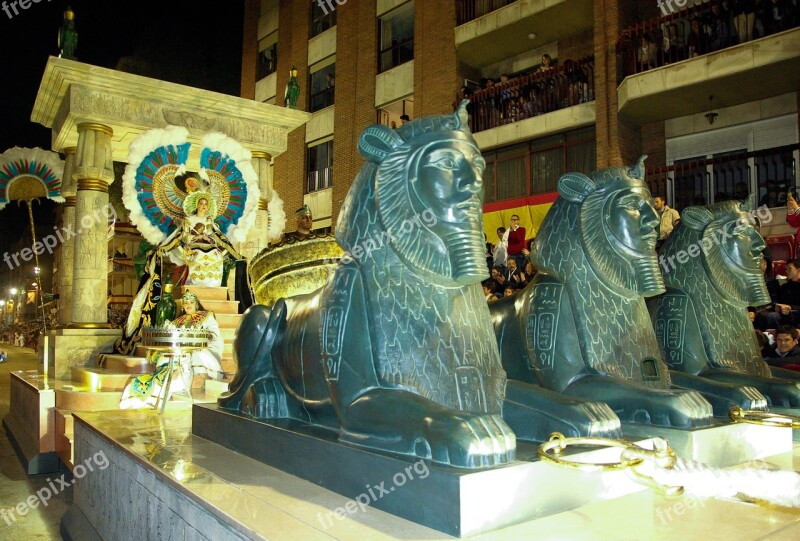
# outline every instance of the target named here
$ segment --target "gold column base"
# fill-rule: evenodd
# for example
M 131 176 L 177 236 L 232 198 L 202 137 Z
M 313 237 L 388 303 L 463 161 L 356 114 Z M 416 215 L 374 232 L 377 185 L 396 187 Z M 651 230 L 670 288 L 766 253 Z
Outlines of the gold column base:
M 108 323 L 72 323 L 65 326 L 65 328 L 74 329 L 107 329 L 112 328 L 112 325 Z

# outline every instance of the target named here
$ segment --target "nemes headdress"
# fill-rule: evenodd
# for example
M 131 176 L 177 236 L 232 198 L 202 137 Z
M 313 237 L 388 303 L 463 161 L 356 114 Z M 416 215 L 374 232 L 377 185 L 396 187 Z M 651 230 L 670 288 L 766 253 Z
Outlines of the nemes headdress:
M 199 307 L 199 301 L 198 297 L 189 290 L 186 290 L 182 296 L 182 300 L 184 303 L 189 302 L 195 302 Z

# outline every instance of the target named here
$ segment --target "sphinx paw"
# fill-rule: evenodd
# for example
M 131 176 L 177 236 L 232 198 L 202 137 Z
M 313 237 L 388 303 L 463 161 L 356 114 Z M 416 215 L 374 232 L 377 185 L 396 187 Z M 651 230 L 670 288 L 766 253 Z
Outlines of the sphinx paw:
M 494 466 L 506 463 L 514 459 L 516 447 L 516 437 L 500 415 L 476 414 L 458 412 L 450 416 L 429 418 L 425 437 L 416 439 L 416 454 L 423 456 L 427 455 L 436 462 L 458 467 L 475 468 Z
M 621 435 L 621 423 L 619 418 L 608 404 L 601 402 L 584 402 L 581 405 L 588 419 L 586 434 L 592 437 L 619 438 Z
M 744 386 L 736 389 L 736 390 L 731 397 L 735 404 L 745 410 L 767 411 L 768 406 L 768 402 L 766 397 L 754 387 Z
M 713 414 L 713 409 L 710 403 L 699 393 L 695 391 L 664 391 L 653 396 L 655 400 L 652 416 L 652 424 L 663 426 L 672 426 L 680 428 L 696 428 L 711 425 Z
M 786 407 L 793 408 L 800 407 L 800 383 L 790 382 L 785 382 L 777 383 L 770 383 L 765 391 L 773 407 Z

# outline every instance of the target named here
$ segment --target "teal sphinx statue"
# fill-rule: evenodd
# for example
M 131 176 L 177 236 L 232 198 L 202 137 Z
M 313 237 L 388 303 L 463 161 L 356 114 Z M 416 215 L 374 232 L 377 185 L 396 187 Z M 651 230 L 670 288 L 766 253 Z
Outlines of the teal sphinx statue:
M 765 243 L 753 226 L 752 200 L 744 202 L 727 201 L 704 207 L 689 207 L 683 211 L 681 224 L 675 229 L 662 248 L 659 258 L 663 269 L 667 290 L 665 295 L 651 300 L 650 309 L 657 336 L 677 383 L 689 387 L 698 381 L 685 375 L 697 375 L 708 381 L 718 381 L 753 387 L 766 396 L 770 406 L 800 407 L 800 386 L 796 384 L 798 373 L 769 366 L 762 359 L 752 324 L 747 314 L 747 306 L 760 306 L 771 302 L 760 266 Z
M 712 415 L 712 404 L 697 392 L 674 387 L 653 329 L 645 299 L 666 291 L 655 251 L 657 217 L 648 188 L 644 182 L 644 160 L 643 156 L 635 167 L 612 167 L 586 175 L 579 173 L 566 173 L 558 182 L 559 197 L 548 212 L 537 235 L 530 258 L 539 271 L 532 283 L 516 296 L 490 304 L 503 364 L 510 379 L 540 385 L 552 391 L 607 403 L 623 422 L 690 428 L 709 425 Z M 760 394 L 729 385 L 708 385 L 702 389 L 710 393 L 726 392 L 732 403 L 750 407 Z
M 515 456 L 516 439 L 545 440 L 554 429 L 570 435 L 617 436 L 621 422 L 607 405 L 562 396 L 532 384 L 507 381 L 480 282 L 486 277 L 482 216 L 484 161 L 468 127 L 464 102 L 455 114 L 417 119 L 394 130 L 381 126 L 369 126 L 359 138 L 359 150 L 367 161 L 352 185 L 337 222 L 336 239 L 346 253 L 325 286 L 316 292 L 278 300 L 273 306 L 255 305 L 246 312 L 240 324 L 234 346 L 238 370 L 227 395 L 220 397 L 219 406 L 262 419 L 293 418 L 335 429 L 341 441 L 462 467 L 480 467 L 506 463 Z

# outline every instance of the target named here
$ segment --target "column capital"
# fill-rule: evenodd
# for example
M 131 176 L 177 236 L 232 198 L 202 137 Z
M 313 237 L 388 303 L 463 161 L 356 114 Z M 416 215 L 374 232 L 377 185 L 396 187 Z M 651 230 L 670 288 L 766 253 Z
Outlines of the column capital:
M 66 155 L 75 155 L 77 151 L 77 147 L 73 146 L 63 148 L 60 152 Z
M 270 153 L 263 151 L 251 151 L 251 154 L 252 158 L 257 158 L 270 160 L 272 159 L 272 155 Z
M 113 131 L 111 127 L 98 123 L 81 123 L 77 125 L 77 129 L 78 133 L 89 130 L 102 132 L 106 134 L 110 137 L 114 136 L 113 135 Z

